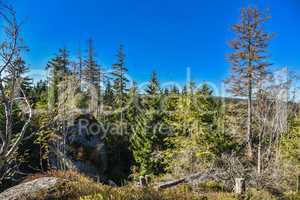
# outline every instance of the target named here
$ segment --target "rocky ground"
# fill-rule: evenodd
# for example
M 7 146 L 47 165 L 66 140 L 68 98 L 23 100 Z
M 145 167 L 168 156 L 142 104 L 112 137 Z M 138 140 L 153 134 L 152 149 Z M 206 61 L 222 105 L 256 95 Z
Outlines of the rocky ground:
M 30 195 L 44 191 L 51 192 L 52 189 L 59 184 L 63 183 L 64 181 L 63 179 L 52 177 L 43 177 L 35 180 L 23 183 L 13 187 L 7 190 L 0 194 L 0 199 L 3 200 L 19 200 L 23 198 L 29 197 Z

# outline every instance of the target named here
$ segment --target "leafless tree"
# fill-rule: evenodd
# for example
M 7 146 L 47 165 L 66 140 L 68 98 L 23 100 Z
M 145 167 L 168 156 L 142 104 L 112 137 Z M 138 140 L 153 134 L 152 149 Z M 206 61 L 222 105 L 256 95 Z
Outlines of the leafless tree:
M 26 49 L 20 36 L 20 30 L 21 24 L 17 23 L 16 13 L 13 8 L 0 1 L 0 16 L 3 23 L 2 29 L 4 32 L 4 36 L 2 41 L 0 41 L 0 102 L 4 109 L 5 117 L 5 126 L 3 130 L 0 130 L 0 178 L 13 173 L 13 170 L 7 166 L 10 160 L 14 159 L 19 146 L 23 139 L 26 131 L 31 121 L 32 115 L 32 109 L 29 100 L 20 85 L 21 85 L 22 80 L 16 76 L 15 69 L 15 62 L 21 55 L 22 51 Z M 12 115 L 13 111 L 13 106 L 18 104 L 26 117 L 27 118 L 22 128 L 20 133 L 13 132 L 13 124 L 14 124 Z M 8 77 L 10 81 L 8 85 L 7 80 Z
M 281 153 L 280 150 L 280 144 L 282 139 L 289 131 L 289 125 L 288 123 L 289 117 L 297 114 L 297 110 L 294 109 L 295 105 L 295 97 L 293 94 L 293 90 L 298 89 L 296 87 L 297 76 L 291 75 L 287 68 L 284 68 L 272 74 L 272 78 L 263 81 L 260 85 L 258 89 L 253 109 L 256 137 L 254 145 L 256 147 L 257 169 L 256 171 L 258 183 L 267 182 L 263 180 L 273 177 L 279 177 L 269 173 L 277 170 L 276 169 L 279 165 L 278 161 Z

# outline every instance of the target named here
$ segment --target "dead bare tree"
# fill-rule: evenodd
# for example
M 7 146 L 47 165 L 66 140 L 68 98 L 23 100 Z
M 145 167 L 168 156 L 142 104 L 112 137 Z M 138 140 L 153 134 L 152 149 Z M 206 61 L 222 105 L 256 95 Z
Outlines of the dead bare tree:
M 257 186 L 262 187 L 271 183 L 273 184 L 279 181 L 278 169 L 280 165 L 279 160 L 281 152 L 280 151 L 280 144 L 282 139 L 288 132 L 288 116 L 297 114 L 297 111 L 289 108 L 290 106 L 295 104 L 295 100 L 292 94 L 293 86 L 295 86 L 296 77 L 291 76 L 287 68 L 284 68 L 280 70 L 273 72 L 271 77 L 269 78 L 262 80 L 257 92 L 253 108 L 253 115 L 255 126 L 254 132 L 256 137 L 254 144 L 257 162 L 255 177 L 252 178 L 256 180 Z
M 21 87 L 22 80 L 18 78 L 14 69 L 16 68 L 15 62 L 20 56 L 22 51 L 26 49 L 20 36 L 20 30 L 21 24 L 17 23 L 16 13 L 13 8 L 5 4 L 0 1 L 0 17 L 3 22 L 3 28 L 4 34 L 3 41 L 0 41 L 0 102 L 4 109 L 5 115 L 5 125 L 4 130 L 0 130 L 0 183 L 4 177 L 13 174 L 14 170 L 6 165 L 14 158 L 19 146 L 23 139 L 26 131 L 31 121 L 32 115 L 32 111 L 30 103 L 25 93 Z M 18 104 L 26 117 L 26 120 L 20 132 L 18 133 L 13 132 L 13 117 L 12 119 L 13 106 Z M 6 79 L 10 80 L 9 84 L 7 83 Z
M 230 47 L 234 50 L 229 56 L 229 61 L 231 65 L 231 76 L 225 81 L 229 86 L 228 90 L 234 97 L 244 97 L 247 101 L 247 111 L 246 134 L 247 155 L 250 161 L 253 159 L 253 140 L 254 136 L 253 131 L 253 103 L 257 81 L 261 79 L 261 75 L 264 76 L 269 66 L 271 65 L 268 61 L 268 44 L 273 35 L 268 33 L 265 30 L 264 24 L 270 17 L 259 11 L 257 8 L 248 7 L 241 10 L 241 21 L 233 26 L 233 30 L 236 36 L 230 43 Z

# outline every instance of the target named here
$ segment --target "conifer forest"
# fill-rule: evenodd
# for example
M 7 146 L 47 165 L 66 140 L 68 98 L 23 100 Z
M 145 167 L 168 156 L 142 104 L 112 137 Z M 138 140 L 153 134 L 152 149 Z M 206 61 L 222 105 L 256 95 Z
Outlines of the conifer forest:
M 32 49 L 26 38 L 26 32 L 31 31 L 26 27 L 30 20 L 20 14 L 14 6 L 14 1 L 0 1 L 0 200 L 7 200 L 154 200 L 225 200 L 238 199 L 271 200 L 275 199 L 292 200 L 300 199 L 300 136 L 299 71 L 285 64 L 279 65 L 272 53 L 274 39 L 286 37 L 273 32 L 271 24 L 276 20 L 272 18 L 273 9 L 268 10 L 252 4 L 239 9 L 231 25 L 225 28 L 230 36 L 228 40 L 221 45 L 229 51 L 223 55 L 227 73 L 218 85 L 205 80 L 205 71 L 199 76 L 193 73 L 193 68 L 197 67 L 201 74 L 201 66 L 193 66 L 185 81 L 165 81 L 163 70 L 168 70 L 174 74 L 177 68 L 167 69 L 162 66 L 150 70 L 146 80 L 133 75 L 146 70 L 138 66 L 132 66 L 135 58 L 131 56 L 131 43 L 121 42 L 114 47 L 113 59 L 104 65 L 101 59 L 103 48 L 100 53 L 96 36 L 84 38 L 80 48 L 74 49 L 62 44 L 55 52 L 49 52 L 44 49 Z M 33 69 L 28 58 L 32 51 L 39 51 L 47 60 L 43 66 L 36 66 L 47 75 L 39 79 L 30 75 Z M 55 16 L 55 11 L 39 14 Z M 175 65 L 174 57 L 165 58 Z M 183 78 L 186 74 L 186 66 L 182 66 Z M 210 73 L 218 73 L 217 67 Z M 55 30 L 59 36 L 61 30 Z M 196 59 L 202 59 L 200 53 Z M 76 45 L 79 41 L 71 41 Z M 211 37 L 219 34 L 215 32 Z M 188 65 L 189 61 L 183 60 Z

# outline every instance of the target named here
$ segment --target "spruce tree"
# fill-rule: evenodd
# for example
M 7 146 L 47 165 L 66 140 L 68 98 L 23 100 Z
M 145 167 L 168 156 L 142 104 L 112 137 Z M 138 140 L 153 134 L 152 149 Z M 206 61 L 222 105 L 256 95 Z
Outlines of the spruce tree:
M 59 88 L 59 84 L 66 79 L 67 76 L 70 75 L 69 65 L 70 63 L 68 50 L 66 48 L 62 48 L 61 50 L 60 48 L 58 53 L 54 58 L 49 61 L 46 67 L 46 70 L 47 68 L 49 74 L 48 78 L 49 92 L 49 106 L 53 107 L 54 106 L 55 106 L 58 101 Z
M 113 87 L 116 97 L 116 102 L 119 107 L 123 107 L 125 103 L 125 94 L 128 90 L 127 87 L 128 79 L 126 78 L 126 74 L 128 71 L 128 70 L 125 65 L 125 55 L 123 46 L 121 45 L 119 48 L 117 55 L 117 61 L 116 63 L 112 65 L 113 73 L 112 71 L 112 76 L 114 79 L 113 83 Z
M 146 89 L 146 93 L 149 95 L 157 95 L 160 91 L 160 87 L 159 82 L 157 76 L 157 74 L 154 70 L 151 75 L 151 78 L 148 85 Z
M 8 85 L 11 84 L 12 84 L 12 80 L 17 80 L 17 83 L 15 84 L 20 84 L 20 86 L 23 90 L 24 92 L 28 94 L 28 93 L 32 87 L 32 81 L 34 81 L 25 74 L 29 72 L 29 68 L 26 66 L 26 62 L 20 57 L 17 57 L 13 62 L 13 63 L 7 70 L 7 77 L 5 81 L 6 81 Z
M 171 88 L 171 90 L 170 90 L 172 94 L 179 94 L 179 90 L 177 86 L 175 85 L 174 84 Z
M 113 80 L 113 87 L 114 93 L 115 99 L 114 97 L 115 105 L 115 109 L 119 111 L 120 113 L 120 118 L 119 116 L 120 124 L 120 132 L 122 136 L 123 134 L 123 129 L 124 117 L 123 110 L 126 103 L 126 92 L 128 91 L 127 87 L 128 79 L 126 78 L 126 74 L 128 70 L 125 65 L 125 56 L 124 49 L 122 45 L 120 45 L 117 55 L 117 61 L 116 63 L 112 65 L 113 70 L 112 74 Z
M 145 107 L 148 109 L 152 109 L 159 110 L 161 105 L 159 104 L 162 102 L 160 102 L 162 95 L 159 82 L 157 76 L 157 74 L 154 70 L 151 75 L 151 77 L 146 89 L 145 90 L 146 96 L 144 100 L 145 103 Z
M 129 103 L 128 108 L 126 111 L 126 118 L 128 121 L 130 126 L 129 129 L 135 125 L 136 121 L 136 116 L 138 116 L 141 110 L 140 109 L 140 94 L 139 96 L 137 85 L 135 81 L 129 91 Z
M 90 112 L 94 112 L 98 117 L 99 111 L 99 107 L 101 96 L 101 67 L 97 62 L 95 56 L 95 52 L 92 39 L 91 38 L 88 42 L 88 53 L 86 58 L 84 61 L 84 68 L 82 72 L 82 78 L 87 86 L 87 90 L 90 96 Z
M 85 82 L 91 86 L 98 90 L 100 86 L 101 76 L 100 66 L 97 62 L 95 56 L 95 52 L 93 45 L 93 41 L 90 39 L 88 42 L 88 53 L 86 58 L 84 61 L 84 68 L 82 73 L 82 77 Z M 79 62 L 83 62 L 81 61 L 79 60 Z
M 163 91 L 164 96 L 168 96 L 170 92 L 169 89 L 170 88 L 164 88 Z
M 84 63 L 83 62 L 82 54 L 80 48 L 78 51 L 77 57 L 78 61 L 77 66 L 78 66 L 77 68 L 78 72 L 77 72 L 78 74 L 78 78 L 81 86 L 82 80 L 82 75 Z
M 247 105 L 248 109 L 247 114 L 246 140 L 247 148 L 247 155 L 251 160 L 253 156 L 253 106 L 253 99 L 255 94 L 256 88 L 255 88 L 264 77 L 270 64 L 267 60 L 268 56 L 268 43 L 273 36 L 265 31 L 264 24 L 269 18 L 255 8 L 250 7 L 241 10 L 241 21 L 233 26 L 233 30 L 236 36 L 236 38 L 229 43 L 234 52 L 229 55 L 229 59 L 231 66 L 231 74 L 226 82 L 230 85 L 228 91 L 236 97 L 243 97 L 247 98 Z
M 105 87 L 103 98 L 104 104 L 106 106 L 111 107 L 113 106 L 114 98 L 113 87 L 112 89 L 111 81 L 109 80 L 107 80 Z
M 147 87 L 145 91 L 145 96 L 143 100 L 143 109 L 139 115 L 138 114 L 136 125 L 133 129 L 133 135 L 131 139 L 132 148 L 135 160 L 139 164 L 140 168 L 142 174 L 159 174 L 164 172 L 164 168 L 163 159 L 162 153 L 165 147 L 164 141 L 166 134 L 161 132 L 161 128 L 164 124 L 164 114 L 160 107 L 161 99 L 161 90 L 159 86 L 159 82 L 157 76 L 155 72 L 152 72 L 151 78 Z

